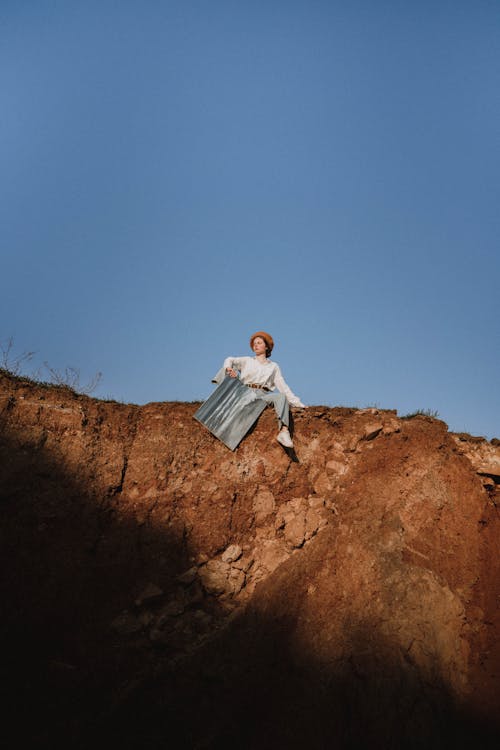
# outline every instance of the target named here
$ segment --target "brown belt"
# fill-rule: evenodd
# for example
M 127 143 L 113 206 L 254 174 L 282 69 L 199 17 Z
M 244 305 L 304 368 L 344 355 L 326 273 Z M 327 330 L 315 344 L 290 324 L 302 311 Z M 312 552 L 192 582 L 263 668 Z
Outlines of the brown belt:
M 249 385 L 247 382 L 246 386 L 255 389 L 260 389 L 269 393 L 270 389 L 262 385 L 250 383 Z

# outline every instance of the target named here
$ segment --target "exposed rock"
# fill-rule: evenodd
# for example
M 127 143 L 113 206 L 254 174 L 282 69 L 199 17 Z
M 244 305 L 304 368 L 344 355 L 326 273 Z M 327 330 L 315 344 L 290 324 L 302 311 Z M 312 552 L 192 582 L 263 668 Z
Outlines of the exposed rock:
M 190 585 L 196 579 L 198 571 L 196 567 L 192 567 L 186 571 L 182 574 L 178 576 L 178 580 L 181 584 Z
M 135 601 L 136 606 L 141 606 L 145 603 L 150 603 L 158 600 L 162 598 L 164 591 L 154 583 L 149 583 L 146 587 Z
M 499 477 L 500 443 L 450 434 L 442 422 L 426 419 L 398 420 L 393 411 L 313 407 L 295 413 L 295 461 L 275 443 L 275 417 L 269 409 L 233 454 L 192 419 L 197 404 L 164 403 L 142 406 L 106 403 L 0 375 L 0 465 L 3 643 L 8 645 L 3 677 L 13 701 L 4 707 L 15 724 L 18 744 L 40 746 L 54 737 L 67 747 L 92 746 L 100 739 L 121 747 L 215 747 L 243 741 L 248 748 L 450 747 L 487 747 L 490 734 L 497 740 L 500 686 L 500 559 Z M 70 681 L 54 662 L 76 664 Z
M 224 593 L 228 588 L 228 578 L 230 571 L 230 567 L 228 563 L 216 560 L 210 560 L 205 566 L 199 569 L 199 575 L 204 587 L 208 592 L 216 595 Z
M 314 482 L 313 485 L 314 492 L 320 495 L 326 495 L 330 493 L 332 489 L 332 483 L 326 471 L 320 473 Z
M 272 572 L 282 563 L 289 558 L 289 554 L 283 544 L 278 540 L 271 540 L 269 541 L 264 541 L 259 549 L 254 551 L 254 555 L 256 559 L 255 566 L 257 570 L 256 576 L 262 575 L 262 568 L 265 572 L 270 573 Z
M 346 449 L 349 452 L 355 452 L 357 448 L 359 441 L 359 437 L 356 435 L 352 437 L 349 439 Z
M 383 423 L 371 423 L 365 426 L 363 436 L 364 440 L 368 441 L 373 440 L 376 436 L 380 434 L 384 428 Z
M 486 475 L 482 477 L 482 483 L 485 488 L 490 491 L 495 489 L 495 485 L 499 482 L 496 481 L 496 477 L 486 474 Z
M 233 567 L 241 570 L 246 573 L 249 570 L 253 563 L 253 557 L 249 556 L 243 556 L 233 563 Z
M 322 520 L 322 516 L 317 510 L 313 508 L 309 508 L 306 513 L 305 518 L 305 523 L 304 536 L 306 540 L 310 539 L 317 531 L 319 528 Z
M 236 568 L 232 568 L 229 573 L 228 580 L 228 589 L 231 594 L 235 597 L 241 590 L 245 582 L 245 574 L 243 571 Z
M 343 461 L 330 459 L 326 463 L 326 468 L 327 472 L 340 476 L 346 473 L 347 469 L 347 464 Z
M 191 606 L 200 603 L 204 597 L 204 593 L 200 582 L 196 578 L 195 582 L 191 583 L 184 593 L 184 599 L 183 599 L 185 606 Z
M 498 484 L 500 481 L 500 452 L 494 440 L 489 443 L 483 438 L 473 437 L 469 436 L 462 434 L 452 436 L 462 453 L 467 457 L 478 474 L 482 476 L 487 476 L 493 478 Z
M 494 463 L 493 461 L 489 463 L 480 464 L 476 470 L 478 474 L 484 476 L 494 478 L 495 482 L 500 483 L 500 461 Z
M 111 628 L 119 634 L 122 635 L 129 635 L 134 634 L 142 630 L 143 626 L 140 618 L 126 611 L 116 617 L 111 624 Z
M 170 601 L 162 608 L 160 618 L 161 622 L 164 623 L 165 622 L 165 618 L 176 617 L 180 615 L 184 612 L 185 608 L 184 602 L 180 598 L 175 598 Z
M 143 611 L 139 613 L 138 618 L 143 628 L 146 629 L 154 623 L 155 617 L 153 613 L 149 611 Z
M 197 624 L 197 629 L 203 632 L 207 632 L 209 630 L 213 620 L 213 617 L 208 613 L 199 609 L 194 611 L 194 617 Z
M 303 510 L 299 510 L 285 523 L 284 534 L 286 541 L 293 547 L 299 547 L 304 543 L 306 528 L 305 526 L 306 522 L 306 512 Z
M 258 492 L 253 501 L 253 511 L 254 509 L 256 523 L 260 524 L 265 521 L 268 517 L 275 509 L 275 500 L 273 494 L 268 490 L 262 487 Z
M 308 497 L 308 501 L 309 505 L 312 508 L 319 509 L 324 507 L 325 506 L 325 502 L 324 498 L 312 495 Z
M 400 432 L 400 425 L 398 420 L 394 419 L 387 421 L 384 425 L 382 431 L 384 435 L 389 435 Z
M 239 545 L 233 544 L 228 547 L 225 551 L 222 556 L 222 561 L 227 563 L 231 563 L 236 561 L 240 558 L 242 554 L 242 550 Z

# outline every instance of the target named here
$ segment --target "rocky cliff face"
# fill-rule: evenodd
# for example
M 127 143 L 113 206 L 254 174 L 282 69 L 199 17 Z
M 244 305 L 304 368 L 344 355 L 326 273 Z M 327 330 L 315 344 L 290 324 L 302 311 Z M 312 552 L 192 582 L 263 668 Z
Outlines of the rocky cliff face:
M 395 412 L 319 407 L 294 412 L 296 454 L 290 455 L 275 441 L 275 415 L 269 410 L 233 454 L 191 418 L 197 404 L 161 403 L 138 406 L 108 403 L 12 378 L 0 374 L 0 494 L 2 513 L 2 639 L 9 714 L 20 745 L 89 747 L 98 737 L 117 747 L 256 748 L 440 747 L 497 744 L 500 683 L 499 522 L 500 445 L 449 432 L 443 422 L 425 417 L 398 419 Z

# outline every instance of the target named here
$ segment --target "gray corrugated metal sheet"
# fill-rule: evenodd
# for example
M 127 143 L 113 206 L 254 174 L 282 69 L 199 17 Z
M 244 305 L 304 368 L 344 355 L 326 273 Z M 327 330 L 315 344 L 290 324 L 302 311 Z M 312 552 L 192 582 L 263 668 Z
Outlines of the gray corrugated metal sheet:
M 211 395 L 193 415 L 195 419 L 209 429 L 211 433 L 224 443 L 229 449 L 234 450 L 266 407 L 268 403 L 256 397 L 255 393 L 238 379 L 227 376 Z

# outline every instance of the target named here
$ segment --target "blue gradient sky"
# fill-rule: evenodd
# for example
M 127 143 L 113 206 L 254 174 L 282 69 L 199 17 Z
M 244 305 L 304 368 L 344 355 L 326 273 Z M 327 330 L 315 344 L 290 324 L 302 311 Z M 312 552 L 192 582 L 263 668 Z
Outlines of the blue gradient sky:
M 211 392 L 210 378 L 227 354 L 246 354 L 249 334 L 264 327 L 277 340 L 274 355 L 292 389 L 308 404 L 379 406 L 404 414 L 419 408 L 436 410 L 453 430 L 500 437 L 500 186 L 500 4 L 495 0 L 357 0 L 174 1 L 47 0 L 0 3 L 0 193 L 1 259 L 0 340 L 13 336 L 18 350 L 29 349 L 56 368 L 79 367 L 84 380 L 100 369 L 104 376 L 96 395 L 136 402 L 203 399 Z

